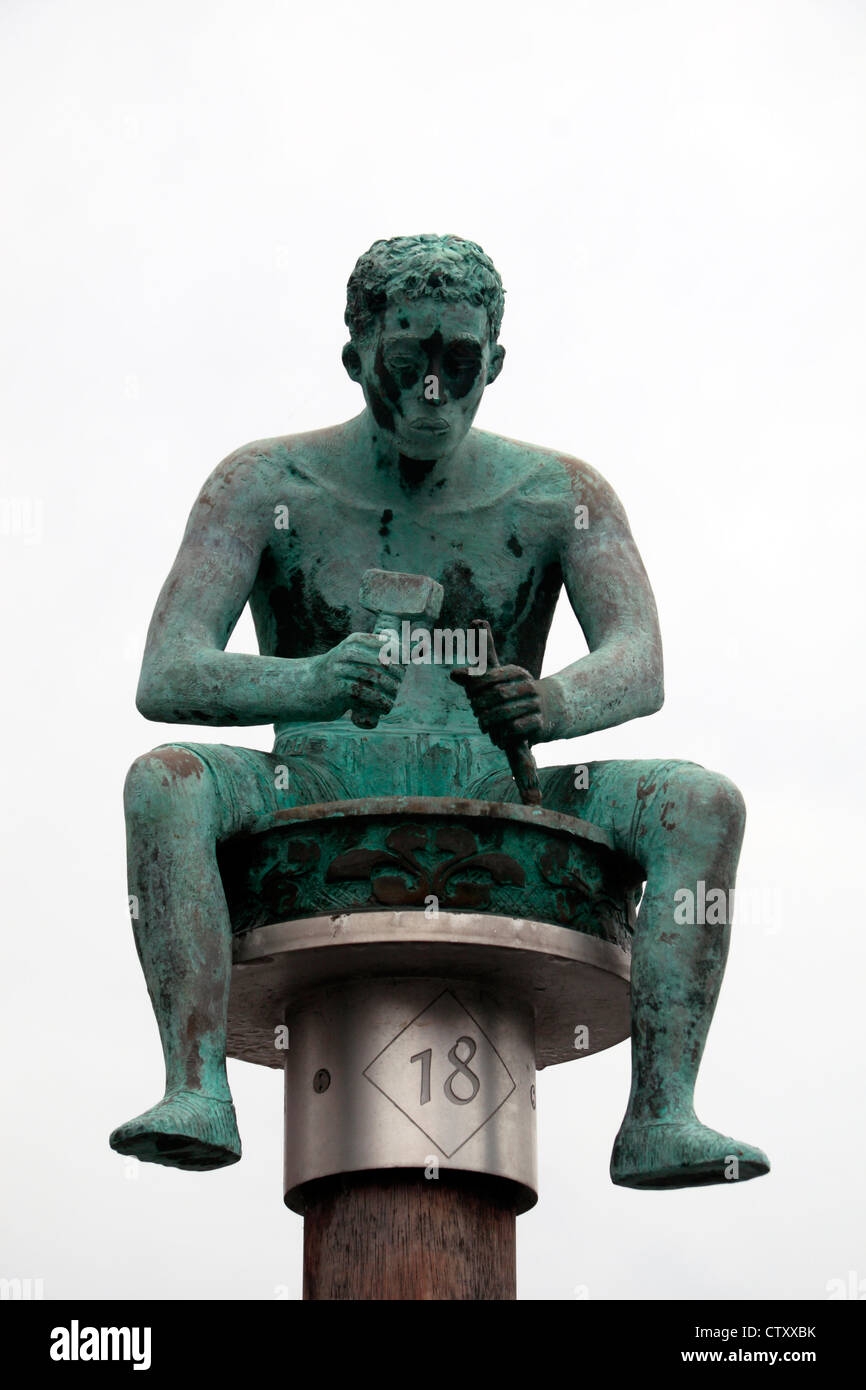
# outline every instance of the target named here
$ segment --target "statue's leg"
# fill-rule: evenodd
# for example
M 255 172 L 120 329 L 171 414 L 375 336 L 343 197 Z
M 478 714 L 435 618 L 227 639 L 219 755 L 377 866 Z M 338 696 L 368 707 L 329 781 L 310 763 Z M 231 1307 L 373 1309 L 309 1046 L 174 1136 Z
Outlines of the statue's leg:
M 166 1067 L 166 1096 L 157 1106 L 116 1129 L 109 1140 L 114 1150 L 150 1161 L 199 1171 L 238 1161 L 241 1148 L 226 1072 L 226 1026 L 231 964 L 231 927 L 216 857 L 217 842 L 244 829 L 257 816 L 297 802 L 298 778 L 290 780 L 295 792 L 280 791 L 279 760 L 275 755 L 217 745 L 170 745 L 144 755 L 132 765 L 125 785 L 129 886 L 135 941 L 158 1023 Z
M 695 1082 L 719 992 L 729 946 L 732 898 L 746 814 L 741 794 L 727 778 L 688 761 L 590 763 L 575 789 L 575 766 L 539 770 L 545 807 L 588 820 L 608 831 L 616 847 L 642 866 L 647 881 L 638 914 L 632 953 L 632 1083 L 626 1114 L 612 1153 L 611 1178 L 617 1184 L 638 1187 L 679 1187 L 754 1177 L 769 1171 L 765 1153 L 701 1125 L 694 1112 Z M 496 800 L 492 785 L 485 794 Z

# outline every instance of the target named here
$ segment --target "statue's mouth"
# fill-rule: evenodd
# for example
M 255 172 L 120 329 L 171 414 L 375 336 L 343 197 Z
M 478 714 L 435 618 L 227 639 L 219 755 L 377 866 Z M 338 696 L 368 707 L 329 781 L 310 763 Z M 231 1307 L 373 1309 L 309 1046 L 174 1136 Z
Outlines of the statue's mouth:
M 424 432 L 443 434 L 447 432 L 450 428 L 449 423 L 441 419 L 435 420 L 417 418 L 410 421 L 411 428 Z

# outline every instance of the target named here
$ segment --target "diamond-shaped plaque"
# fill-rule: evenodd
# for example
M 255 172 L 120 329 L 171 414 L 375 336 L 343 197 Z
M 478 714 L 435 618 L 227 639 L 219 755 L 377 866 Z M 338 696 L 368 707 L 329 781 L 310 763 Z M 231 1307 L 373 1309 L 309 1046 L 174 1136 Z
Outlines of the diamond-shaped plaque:
M 515 1089 L 515 1080 L 482 1027 L 449 990 L 445 990 L 392 1039 L 362 1073 L 447 1157 L 451 1157 L 497 1112 Z

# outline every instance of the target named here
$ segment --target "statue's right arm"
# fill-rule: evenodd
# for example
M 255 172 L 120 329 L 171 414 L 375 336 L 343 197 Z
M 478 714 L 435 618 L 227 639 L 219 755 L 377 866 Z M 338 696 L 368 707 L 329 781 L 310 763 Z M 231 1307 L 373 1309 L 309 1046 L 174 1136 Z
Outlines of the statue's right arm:
M 310 696 L 313 674 L 310 661 L 232 653 L 224 650 L 253 588 L 266 540 L 259 498 L 261 483 L 255 460 L 242 458 L 222 463 L 205 484 L 191 512 L 180 548 L 158 599 L 149 628 L 136 699 L 137 708 L 146 718 L 169 723 L 213 724 L 219 726 L 263 724 L 299 716 Z
M 352 634 L 330 651 L 320 655 L 292 658 L 225 652 L 226 645 L 250 595 L 274 522 L 274 506 L 264 495 L 262 456 L 240 453 L 221 465 L 207 482 L 193 508 L 180 549 L 158 599 L 148 633 L 136 700 L 137 709 L 147 718 L 161 722 L 230 726 L 338 718 L 350 707 L 386 713 L 395 698 L 401 671 L 387 670 L 379 664 L 380 640 L 368 634 Z

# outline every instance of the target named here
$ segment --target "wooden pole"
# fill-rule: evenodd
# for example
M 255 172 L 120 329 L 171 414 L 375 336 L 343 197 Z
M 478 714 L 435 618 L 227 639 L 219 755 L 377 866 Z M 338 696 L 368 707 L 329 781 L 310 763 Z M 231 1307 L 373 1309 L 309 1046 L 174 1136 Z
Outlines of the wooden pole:
M 514 1300 L 516 1296 L 516 1206 L 507 1185 L 480 1174 L 442 1173 L 438 1179 L 426 1179 L 423 1174 L 404 1170 L 387 1170 L 319 1180 L 305 1192 L 303 1299 L 308 1300 Z

